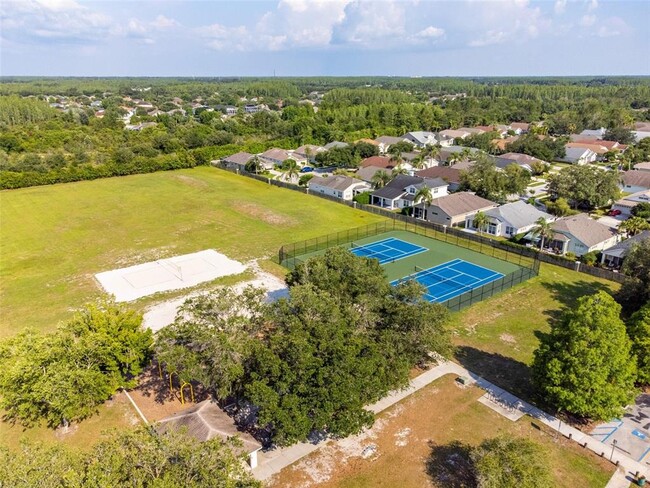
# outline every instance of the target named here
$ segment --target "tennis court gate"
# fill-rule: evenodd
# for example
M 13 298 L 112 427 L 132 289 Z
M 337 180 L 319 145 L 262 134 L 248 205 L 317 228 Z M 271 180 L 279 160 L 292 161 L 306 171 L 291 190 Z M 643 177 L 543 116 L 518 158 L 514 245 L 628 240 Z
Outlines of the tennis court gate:
M 492 282 L 441 303 L 452 311 L 458 311 L 502 291 L 538 275 L 540 266 L 540 261 L 535 251 L 524 248 L 512 247 L 502 242 L 471 234 L 463 235 L 429 222 L 416 223 L 396 220 L 390 220 L 326 235 L 282 246 L 278 254 L 279 263 L 289 269 L 293 269 L 314 252 L 342 245 L 351 245 L 354 241 L 396 230 L 408 231 L 474 251 L 518 265 L 519 269 Z

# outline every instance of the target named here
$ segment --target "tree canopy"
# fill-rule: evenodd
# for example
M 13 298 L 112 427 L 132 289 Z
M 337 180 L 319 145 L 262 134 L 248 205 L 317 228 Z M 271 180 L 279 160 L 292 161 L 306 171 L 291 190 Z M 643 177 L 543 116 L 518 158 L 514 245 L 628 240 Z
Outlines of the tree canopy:
M 560 320 L 552 324 L 550 333 L 543 337 L 535 354 L 532 368 L 534 380 L 541 397 L 560 410 L 596 420 L 608 420 L 620 414 L 623 406 L 629 403 L 634 397 L 634 381 L 636 377 L 636 367 L 631 352 L 631 344 L 620 316 L 621 308 L 609 294 L 601 291 L 593 295 L 579 298 L 575 307 L 564 311 Z
M 623 282 L 616 299 L 623 305 L 623 309 L 625 313 L 630 314 L 634 312 L 650 301 L 650 239 L 645 239 L 634 245 L 629 249 L 620 271 L 631 278 Z
M 634 313 L 630 318 L 627 324 L 627 331 L 632 343 L 632 354 L 636 357 L 638 370 L 637 377 L 638 382 L 645 384 L 650 384 L 650 302 L 647 302 L 644 306 Z
M 497 168 L 496 164 L 492 158 L 486 155 L 478 155 L 475 162 L 469 169 L 461 171 L 461 189 L 474 191 L 478 196 L 497 202 L 505 202 L 508 195 L 516 194 L 523 194 L 531 178 L 530 173 L 515 163 L 509 165 L 503 170 Z
M 590 209 L 603 206 L 617 199 L 620 194 L 619 177 L 616 171 L 605 171 L 597 167 L 582 165 L 574 165 L 548 177 L 549 185 L 549 193 L 555 198 L 565 198 L 574 209 L 581 208 Z
M 198 441 L 182 432 L 157 433 L 149 427 L 141 427 L 116 433 L 101 441 L 89 452 L 72 451 L 60 446 L 46 447 L 40 444 L 27 443 L 22 445 L 19 452 L 11 452 L 5 448 L 0 448 L 0 478 L 5 484 L 16 488 L 49 487 L 66 487 L 71 488 L 112 486 L 117 487 L 167 488 L 176 487 L 249 488 L 261 486 L 243 465 L 243 457 L 239 452 L 240 443 L 235 439 L 224 441 L 216 438 L 203 442 Z
M 132 386 L 134 377 L 139 374 L 150 356 L 152 339 L 151 331 L 142 329 L 142 316 L 108 302 L 87 306 L 53 334 L 41 335 L 29 330 L 0 343 L 0 405 L 10 420 L 29 426 L 44 420 L 51 427 L 86 418 L 94 413 L 97 406 L 109 398 L 118 388 Z
M 487 439 L 471 451 L 470 455 L 475 471 L 478 488 L 503 488 L 508 487 L 531 488 L 551 488 L 556 486 L 551 473 L 549 458 L 543 448 L 537 444 L 525 438 L 511 438 L 503 435 L 492 439 Z

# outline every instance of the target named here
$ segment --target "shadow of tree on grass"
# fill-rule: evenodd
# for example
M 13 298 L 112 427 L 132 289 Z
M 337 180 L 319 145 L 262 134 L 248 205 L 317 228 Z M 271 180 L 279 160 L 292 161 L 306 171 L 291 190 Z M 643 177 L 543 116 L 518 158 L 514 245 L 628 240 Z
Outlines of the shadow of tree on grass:
M 531 380 L 531 372 L 529 366 L 512 358 L 496 353 L 492 353 L 468 346 L 460 346 L 456 348 L 455 358 L 463 367 L 524 400 L 531 402 L 534 398 L 534 390 Z
M 459 441 L 454 441 L 449 444 L 443 445 L 439 445 L 429 442 L 429 446 L 431 451 L 426 464 L 426 469 L 427 473 L 436 486 L 443 488 L 475 488 L 477 485 L 473 464 L 470 457 L 472 447 Z

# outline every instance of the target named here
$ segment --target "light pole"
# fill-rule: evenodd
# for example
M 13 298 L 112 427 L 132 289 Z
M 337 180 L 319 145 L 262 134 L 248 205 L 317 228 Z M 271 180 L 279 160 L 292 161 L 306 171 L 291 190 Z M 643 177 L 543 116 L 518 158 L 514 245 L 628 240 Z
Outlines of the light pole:
M 617 443 L 617 441 L 615 438 L 612 442 L 612 451 L 610 457 L 610 462 L 612 461 L 613 457 L 614 450 Z

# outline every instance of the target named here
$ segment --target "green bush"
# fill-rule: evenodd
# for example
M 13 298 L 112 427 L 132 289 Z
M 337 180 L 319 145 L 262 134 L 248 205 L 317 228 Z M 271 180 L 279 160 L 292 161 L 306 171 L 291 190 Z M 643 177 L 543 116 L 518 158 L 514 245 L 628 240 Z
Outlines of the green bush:
M 367 205 L 370 204 L 370 198 L 371 192 L 364 192 L 356 195 L 353 199 L 356 202 L 363 205 Z

